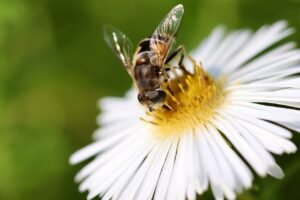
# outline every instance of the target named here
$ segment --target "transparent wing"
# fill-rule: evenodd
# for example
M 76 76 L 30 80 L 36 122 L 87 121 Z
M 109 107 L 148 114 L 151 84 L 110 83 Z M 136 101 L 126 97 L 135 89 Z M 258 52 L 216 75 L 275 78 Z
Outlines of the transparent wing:
M 119 30 L 118 29 L 111 26 L 104 26 L 103 28 L 104 34 L 104 38 L 106 42 L 108 45 L 116 55 L 122 62 L 124 66 L 128 71 L 130 73 L 131 73 L 132 63 L 132 58 L 131 60 L 132 52 L 132 44 L 127 36 L 124 34 Z
M 184 12 L 184 7 L 180 4 L 176 6 L 166 15 L 166 16 L 159 25 L 156 29 L 152 36 L 150 40 L 150 46 L 151 50 L 152 50 L 158 54 L 159 62 L 162 65 L 175 39 L 177 31 L 178 28 Z

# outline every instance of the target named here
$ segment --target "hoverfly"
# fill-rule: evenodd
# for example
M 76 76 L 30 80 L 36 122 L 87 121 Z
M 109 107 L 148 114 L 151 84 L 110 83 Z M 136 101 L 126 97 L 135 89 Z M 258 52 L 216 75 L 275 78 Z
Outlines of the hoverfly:
M 104 27 L 104 36 L 105 40 L 109 46 L 121 61 L 124 66 L 133 80 L 139 91 L 138 98 L 140 103 L 148 107 L 150 111 L 162 105 L 166 97 L 166 94 L 161 87 L 163 83 L 168 80 L 167 72 L 169 68 L 166 67 L 167 64 L 180 54 L 179 66 L 181 66 L 183 61 L 184 51 L 183 46 L 181 46 L 171 54 L 169 55 L 170 50 L 174 42 L 180 22 L 184 12 L 183 6 L 179 4 L 172 9 L 165 17 L 151 36 L 140 41 L 133 57 L 131 59 L 132 44 L 127 36 L 117 29 L 110 26 Z

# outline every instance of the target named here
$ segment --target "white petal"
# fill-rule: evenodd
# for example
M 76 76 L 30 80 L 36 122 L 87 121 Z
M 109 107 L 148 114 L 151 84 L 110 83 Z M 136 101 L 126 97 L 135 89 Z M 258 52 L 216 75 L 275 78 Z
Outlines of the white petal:
M 254 91 L 236 91 L 231 94 L 229 98 L 232 101 L 239 101 L 256 102 L 260 102 L 265 103 L 263 102 L 268 102 L 270 103 L 274 101 L 291 102 L 300 102 L 300 89 L 282 89 L 280 90 L 270 91 L 266 92 Z
M 162 169 L 168 153 L 171 146 L 174 141 L 171 139 L 166 139 L 166 141 L 161 144 L 162 148 L 156 157 L 151 164 L 151 166 L 149 170 L 144 178 L 144 180 L 141 184 L 137 194 L 136 194 L 135 198 L 138 199 L 151 199 L 153 195 Z
M 276 23 L 269 27 L 263 27 L 254 34 L 251 40 L 249 40 L 248 44 L 244 46 L 244 48 L 237 54 L 235 56 L 231 61 L 224 66 L 226 72 L 230 72 L 239 67 L 254 56 L 256 55 L 263 50 L 280 40 L 285 37 L 286 37 L 292 33 L 294 31 L 291 29 L 286 29 L 287 24 L 283 21 L 281 21 Z
M 138 124 L 140 124 L 140 121 L 134 118 L 128 118 L 111 124 L 105 125 L 104 125 L 97 129 L 93 134 L 93 139 L 95 140 L 104 139 L 109 137 L 113 137 L 114 135 L 121 134 L 129 128 L 130 130 L 130 127 L 134 127 Z
M 219 48 L 219 53 L 221 54 L 215 54 L 215 58 L 211 58 L 212 62 L 208 64 L 211 66 L 215 65 L 216 66 L 222 66 L 224 62 L 225 63 L 230 61 L 229 60 L 239 49 L 243 47 L 244 43 L 248 40 L 252 33 L 248 30 L 244 30 L 234 33 L 230 34 L 226 39 L 229 40 L 223 48 L 224 49 Z
M 190 54 L 195 58 L 197 58 L 197 60 L 205 62 L 206 59 L 209 58 L 210 54 L 214 52 L 215 49 L 218 45 L 224 34 L 224 27 L 220 26 L 216 28 L 215 28 L 213 32 L 208 39 L 207 39 L 193 52 Z
M 197 163 L 198 161 L 196 152 L 195 142 L 194 143 L 195 138 L 194 134 L 196 134 L 192 131 L 187 133 L 186 132 L 187 142 L 188 146 L 187 144 L 186 160 L 185 165 L 186 165 L 187 177 L 187 188 L 186 195 L 188 200 L 195 200 L 196 198 L 197 187 L 201 186 L 200 185 L 199 180 L 197 175 L 198 175 Z
M 70 163 L 75 164 L 76 164 L 93 156 L 103 150 L 110 147 L 120 140 L 126 136 L 135 129 L 138 127 L 136 126 L 132 126 L 134 127 L 129 127 L 118 134 L 114 134 L 113 136 L 106 139 L 101 140 L 97 141 L 78 151 L 73 154 L 70 158 Z
M 97 161 L 99 167 L 93 172 L 93 176 L 90 176 L 83 181 L 80 186 L 80 190 L 83 191 L 87 189 L 91 189 L 95 187 L 99 184 L 99 180 L 105 180 L 106 177 L 110 175 L 111 172 L 115 169 L 116 169 L 123 163 L 130 159 L 134 154 L 140 150 L 142 150 L 146 147 L 151 146 L 151 140 L 147 139 L 147 137 L 142 138 L 138 138 L 138 136 L 136 136 L 131 142 L 127 141 L 127 145 L 131 144 L 127 148 L 123 146 L 122 150 L 116 147 L 112 150 L 107 152 L 108 153 L 103 154 L 102 158 Z M 108 156 L 117 153 L 118 153 L 118 159 L 110 159 L 115 157 Z M 122 146 L 123 144 L 119 145 Z M 146 146 L 143 148 L 141 147 Z
M 205 162 L 203 161 L 202 152 L 202 151 L 199 145 L 200 145 L 199 140 L 200 140 L 201 132 L 199 131 L 198 133 L 198 131 L 194 133 L 194 144 L 195 158 L 197 162 L 196 163 L 195 167 L 197 171 L 197 177 L 199 181 L 199 185 L 197 189 L 197 192 L 200 194 L 208 188 L 208 177 L 207 170 L 205 166 Z
M 273 134 L 273 132 L 274 130 L 265 131 L 267 130 L 262 127 L 256 126 L 259 124 L 254 124 L 242 121 L 238 121 L 242 124 L 247 127 L 248 127 L 249 130 L 253 130 L 252 133 L 265 147 L 265 148 L 274 153 L 278 154 L 282 154 L 283 152 L 288 153 L 292 153 L 296 151 L 296 148 L 294 144 L 290 141 L 275 134 Z
M 210 135 L 207 131 L 207 130 L 202 133 L 208 145 L 211 150 L 212 155 L 215 159 L 215 163 L 218 167 L 220 178 L 220 183 L 219 183 L 225 195 L 228 199 L 235 199 L 235 196 L 234 191 L 236 183 L 234 175 L 232 170 L 227 161 L 219 149 L 215 144 L 215 143 Z
M 156 200 L 165 199 L 168 189 L 170 182 L 175 160 L 176 153 L 178 142 L 178 138 L 177 141 L 175 140 L 172 145 L 170 149 L 165 163 L 162 170 L 159 180 L 157 185 L 155 194 L 154 199 Z
M 234 146 L 247 161 L 256 172 L 257 173 L 261 176 L 265 176 L 267 171 L 267 167 L 261 161 L 261 160 L 258 155 L 254 151 L 250 145 L 242 138 L 238 132 L 231 124 L 228 120 L 224 119 L 219 116 L 218 115 L 214 121 L 214 122 L 218 128 L 218 129 L 222 131 L 226 137 Z
M 270 153 L 268 153 L 261 143 L 251 134 L 256 130 L 251 129 L 250 126 L 247 126 L 238 119 L 235 118 L 234 120 L 229 117 L 229 119 L 227 116 L 227 120 L 230 120 L 231 122 L 248 143 L 253 149 L 260 158 L 261 162 L 265 164 L 267 168 L 267 172 L 272 176 L 277 178 L 281 178 L 283 177 L 283 173 L 279 166 L 276 164 L 274 159 Z
M 243 102 L 234 102 L 235 105 L 229 105 L 228 107 L 236 112 L 254 117 L 255 117 L 271 121 L 277 122 L 280 124 L 282 124 L 286 122 L 293 123 L 299 123 L 300 119 L 300 113 L 296 110 L 286 108 L 282 108 L 270 106 L 266 106 L 258 104 Z
M 222 175 L 220 171 L 218 163 L 216 159 L 203 134 L 205 131 L 204 127 L 200 127 L 202 128 L 197 131 L 198 133 L 198 144 L 200 156 L 200 162 L 202 162 L 204 166 L 206 172 L 213 192 L 216 199 L 223 199 L 224 193 L 223 193 L 221 177 Z
M 245 188 L 249 188 L 251 186 L 253 177 L 251 172 L 247 166 L 233 150 L 229 147 L 227 143 L 225 143 L 224 138 L 222 138 L 220 133 L 211 125 L 208 125 L 209 129 L 208 129 L 210 134 L 213 138 L 216 143 L 223 153 L 224 156 L 228 161 L 231 165 L 232 169 L 235 173 L 236 179 L 238 179 Z M 237 187 L 237 191 L 241 191 L 239 189 L 240 185 L 237 184 L 236 187 Z
M 266 66 L 267 67 L 269 65 L 282 60 L 290 57 L 291 56 L 299 54 L 299 50 L 294 50 L 292 49 L 296 46 L 295 45 L 294 43 L 288 43 L 274 49 L 262 55 L 250 62 L 246 64 L 241 68 L 235 71 L 230 77 L 231 82 L 238 80 L 236 79 L 243 79 L 245 75 L 246 76 L 252 75 L 252 74 L 257 72 L 258 71 L 264 71 Z
M 102 184 L 96 184 L 92 187 L 90 186 L 89 188 L 90 192 L 88 196 L 88 200 L 93 198 L 99 194 L 102 193 L 110 188 L 112 188 L 113 183 L 122 183 L 127 182 L 129 181 L 129 177 L 132 176 L 135 171 L 145 158 L 152 147 L 152 145 L 149 142 L 141 143 L 142 144 L 138 149 L 137 147 L 135 152 L 126 153 L 131 156 L 126 159 L 122 159 L 120 162 L 119 159 L 115 159 L 110 162 L 109 165 L 103 166 L 98 171 L 102 174 L 102 178 L 98 172 L 96 172 L 93 176 L 99 175 L 97 177 L 97 182 Z M 116 162 L 113 165 L 112 162 Z M 116 192 L 115 190 L 114 195 Z M 119 155 L 122 156 L 122 154 Z
M 167 198 L 165 199 L 172 200 L 174 199 L 179 200 L 184 200 L 185 198 L 185 193 L 187 185 L 187 180 L 186 178 L 184 165 L 187 146 L 186 137 L 183 135 L 180 139 L 177 150 L 177 153 L 173 170 L 170 184 L 168 190 Z

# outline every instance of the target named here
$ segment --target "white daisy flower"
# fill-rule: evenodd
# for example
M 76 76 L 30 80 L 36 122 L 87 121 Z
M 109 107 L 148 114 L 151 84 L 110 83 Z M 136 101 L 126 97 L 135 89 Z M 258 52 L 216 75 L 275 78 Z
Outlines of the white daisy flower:
M 300 51 L 293 42 L 273 47 L 274 44 L 293 33 L 293 29 L 287 27 L 287 22 L 280 21 L 271 25 L 264 26 L 254 33 L 246 29 L 225 33 L 224 27 L 218 27 L 191 53 L 190 66 L 194 73 L 177 75 L 167 83 L 165 104 L 169 109 L 163 107 L 150 112 L 138 102 L 136 89 L 132 89 L 123 97 L 108 97 L 100 100 L 99 105 L 102 111 L 98 119 L 100 127 L 94 134 L 94 142 L 71 156 L 70 163 L 76 164 L 94 156 L 94 159 L 77 174 L 76 181 L 80 183 L 80 191 L 88 191 L 88 200 L 98 196 L 106 199 L 173 200 L 196 199 L 196 195 L 211 189 L 215 199 L 235 199 L 237 194 L 252 186 L 253 172 L 262 177 L 269 175 L 276 178 L 281 178 L 285 175 L 276 162 L 272 154 L 294 153 L 297 147 L 290 141 L 292 135 L 291 130 L 300 131 L 300 107 L 300 77 L 295 75 L 300 72 Z

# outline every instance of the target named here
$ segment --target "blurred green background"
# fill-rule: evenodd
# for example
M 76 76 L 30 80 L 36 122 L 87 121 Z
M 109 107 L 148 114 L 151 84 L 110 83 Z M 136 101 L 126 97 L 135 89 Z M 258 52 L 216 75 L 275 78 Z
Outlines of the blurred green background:
M 91 142 L 91 134 L 96 128 L 95 118 L 99 111 L 96 106 L 96 102 L 100 97 L 110 95 L 122 95 L 130 86 L 130 79 L 110 50 L 104 43 L 101 28 L 104 24 L 111 24 L 128 34 L 135 45 L 141 39 L 151 34 L 162 18 L 176 3 L 183 3 L 185 7 L 185 13 L 179 33 L 178 42 L 184 44 L 189 49 L 195 47 L 217 24 L 226 24 L 230 29 L 244 27 L 257 28 L 266 23 L 271 23 L 284 18 L 299 31 L 288 39 L 300 42 L 300 0 L 264 0 L 197 0 L 183 1 L 135 0 L 27 0 L 0 0 L 0 200 L 32 200 L 37 199 L 48 200 L 85 199 L 85 194 L 79 194 L 77 187 L 72 178 L 82 165 L 73 167 L 68 165 L 68 158 L 72 152 Z M 300 199 L 300 160 L 299 153 L 276 158 L 286 173 L 285 179 L 279 181 L 272 178 L 256 179 L 254 188 L 241 195 L 238 199 Z M 300 135 L 296 134 L 292 140 L 300 147 Z M 202 199 L 211 199 L 211 194 L 206 194 Z

